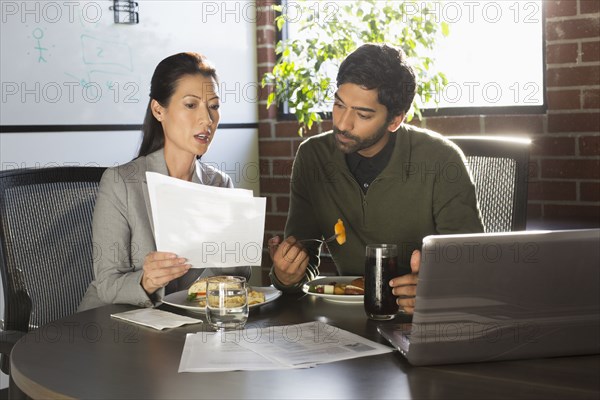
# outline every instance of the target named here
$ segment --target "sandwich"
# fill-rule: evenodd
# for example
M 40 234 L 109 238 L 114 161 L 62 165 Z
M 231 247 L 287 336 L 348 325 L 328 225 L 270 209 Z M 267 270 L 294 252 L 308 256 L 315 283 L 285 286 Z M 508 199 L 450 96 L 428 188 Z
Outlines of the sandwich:
M 207 278 L 201 278 L 197 280 L 189 287 L 187 300 L 189 301 L 204 300 L 206 296 L 206 288 Z
M 345 295 L 364 295 L 364 277 L 359 277 L 347 284 L 332 282 L 328 284 L 322 285 L 309 286 L 309 292 L 317 293 L 322 294 Z
M 364 295 L 364 278 L 360 277 L 347 284 L 344 291 L 344 294 L 349 295 Z
M 207 282 L 208 278 L 201 278 L 197 280 L 189 287 L 188 292 L 187 301 L 191 302 L 195 302 L 197 301 L 200 307 L 206 307 L 206 290 Z M 265 302 L 265 293 L 253 290 L 250 286 L 247 291 L 247 295 L 248 305 L 260 304 Z M 217 278 L 225 282 L 229 279 L 226 275 L 221 277 L 210 277 L 213 278 Z

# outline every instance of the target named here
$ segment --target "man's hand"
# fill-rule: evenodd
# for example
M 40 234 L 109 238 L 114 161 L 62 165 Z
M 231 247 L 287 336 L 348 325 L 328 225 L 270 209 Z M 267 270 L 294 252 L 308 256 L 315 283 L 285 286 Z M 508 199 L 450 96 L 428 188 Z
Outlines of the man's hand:
M 182 276 L 190 269 L 191 265 L 185 264 L 187 260 L 184 258 L 178 258 L 175 254 L 166 252 L 150 252 L 145 258 L 143 268 L 143 273 L 141 283 L 147 294 L 152 294 L 162 287 L 166 286 L 169 282 Z
M 411 256 L 410 265 L 412 272 L 413 273 L 392 279 L 389 283 L 391 287 L 393 287 L 392 293 L 397 296 L 398 296 L 397 303 L 406 314 L 414 314 L 415 300 L 417 287 L 418 275 L 420 264 L 421 254 L 419 250 L 414 250 Z
M 304 277 L 309 260 L 308 254 L 297 240 L 292 235 L 284 241 L 280 243 L 280 238 L 276 236 L 268 240 L 269 252 L 273 262 L 274 272 L 278 280 L 285 285 L 291 285 L 297 283 Z

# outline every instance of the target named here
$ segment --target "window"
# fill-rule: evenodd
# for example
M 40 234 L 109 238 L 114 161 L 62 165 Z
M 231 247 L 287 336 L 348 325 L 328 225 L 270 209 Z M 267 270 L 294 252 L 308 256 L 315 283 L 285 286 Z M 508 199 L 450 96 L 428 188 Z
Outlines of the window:
M 450 28 L 450 34 L 438 40 L 436 50 L 428 55 L 435 58 L 435 68 L 447 75 L 448 83 L 435 97 L 438 101 L 437 115 L 521 112 L 542 112 L 545 108 L 544 97 L 544 52 L 542 0 L 479 1 L 443 1 L 430 4 L 430 10 L 425 9 L 425 2 L 410 2 L 407 12 L 418 13 L 436 23 L 447 22 Z M 289 19 L 282 33 L 282 38 L 302 38 L 303 32 L 298 30 L 300 18 Z M 436 108 L 435 102 L 430 101 L 423 106 L 425 116 L 433 114 Z M 315 7 L 325 10 L 324 4 L 330 4 L 330 10 L 339 9 L 334 5 L 346 2 L 315 2 Z M 283 9 L 294 7 L 294 2 L 282 0 Z M 332 78 L 338 72 L 332 68 Z

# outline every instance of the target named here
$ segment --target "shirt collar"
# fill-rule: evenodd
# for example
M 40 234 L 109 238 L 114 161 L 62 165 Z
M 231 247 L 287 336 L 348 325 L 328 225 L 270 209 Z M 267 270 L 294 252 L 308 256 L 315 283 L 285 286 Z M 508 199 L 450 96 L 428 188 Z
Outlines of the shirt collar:
M 364 157 L 357 152 L 351 153 L 346 155 L 346 162 L 349 169 L 354 176 L 359 169 L 371 168 L 381 172 L 388 164 L 394 149 L 396 140 L 396 133 L 390 133 L 388 141 L 382 150 L 372 157 Z

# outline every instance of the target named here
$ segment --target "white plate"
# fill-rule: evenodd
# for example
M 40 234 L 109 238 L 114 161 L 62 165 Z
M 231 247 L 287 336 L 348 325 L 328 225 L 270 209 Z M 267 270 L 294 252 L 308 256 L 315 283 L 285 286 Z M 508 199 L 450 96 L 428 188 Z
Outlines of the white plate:
M 198 312 L 205 313 L 205 308 L 198 306 L 196 301 L 191 302 L 187 300 L 188 292 L 184 290 L 166 295 L 163 299 L 163 303 L 176 307 Z M 272 287 L 258 287 L 252 286 L 251 289 L 265 294 L 265 302 L 257 304 L 249 305 L 249 310 L 271 302 L 282 296 L 282 292 Z
M 357 276 L 334 276 L 336 277 L 319 278 L 304 284 L 302 289 L 304 293 L 313 296 L 322 298 L 327 301 L 342 303 L 357 303 L 364 304 L 364 295 L 344 295 L 324 294 L 309 292 L 309 288 L 310 286 L 331 284 L 333 282 L 343 284 L 348 284 L 355 279 L 360 278 Z

